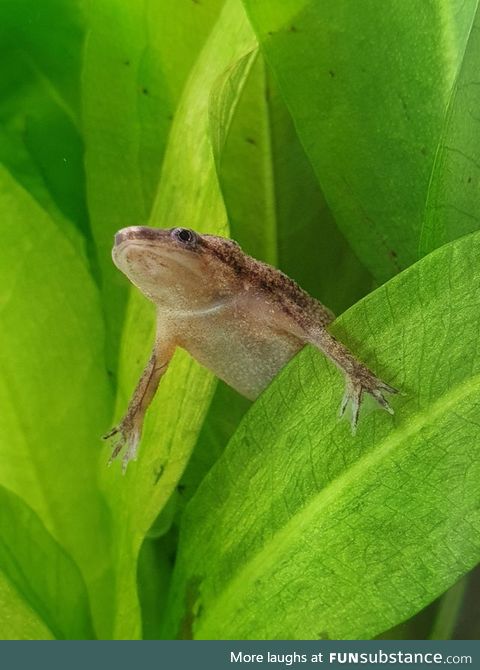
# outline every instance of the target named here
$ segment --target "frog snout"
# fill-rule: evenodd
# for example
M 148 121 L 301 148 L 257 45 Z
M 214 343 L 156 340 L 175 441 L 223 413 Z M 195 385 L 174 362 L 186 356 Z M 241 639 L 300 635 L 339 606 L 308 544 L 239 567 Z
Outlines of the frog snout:
M 142 239 L 158 239 L 161 230 L 143 226 L 130 226 L 119 230 L 114 237 L 116 247 L 126 240 Z

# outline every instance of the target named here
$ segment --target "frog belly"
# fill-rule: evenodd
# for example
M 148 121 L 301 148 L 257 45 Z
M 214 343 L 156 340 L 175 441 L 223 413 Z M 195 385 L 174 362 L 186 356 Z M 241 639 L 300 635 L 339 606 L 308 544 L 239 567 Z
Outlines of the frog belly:
M 260 394 L 284 365 L 304 346 L 303 342 L 291 335 L 280 333 L 262 323 L 258 324 L 238 322 L 228 330 L 215 328 L 213 323 L 205 323 L 199 328 L 197 324 L 190 324 L 184 331 L 180 344 L 184 348 L 201 364 L 210 370 L 218 377 L 246 397 L 253 400 Z

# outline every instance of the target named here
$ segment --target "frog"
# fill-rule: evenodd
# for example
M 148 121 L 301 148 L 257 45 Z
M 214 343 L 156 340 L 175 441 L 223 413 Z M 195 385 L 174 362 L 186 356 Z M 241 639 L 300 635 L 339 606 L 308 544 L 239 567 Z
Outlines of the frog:
M 339 407 L 341 417 L 349 407 L 352 433 L 356 432 L 362 398 L 369 394 L 385 411 L 394 414 L 386 394 L 396 394 L 399 390 L 381 380 L 327 329 L 335 317 L 332 311 L 304 290 L 282 271 L 245 253 L 235 240 L 180 227 L 166 229 L 146 226 L 129 226 L 115 233 L 112 254 L 114 263 L 156 308 L 156 332 L 152 351 L 122 419 L 104 438 L 113 441 L 110 464 L 123 452 L 123 471 L 137 455 L 145 415 L 177 347 L 183 348 L 202 365 L 242 395 L 253 401 L 262 393 L 282 368 L 306 345 L 314 345 L 345 375 L 345 391 Z

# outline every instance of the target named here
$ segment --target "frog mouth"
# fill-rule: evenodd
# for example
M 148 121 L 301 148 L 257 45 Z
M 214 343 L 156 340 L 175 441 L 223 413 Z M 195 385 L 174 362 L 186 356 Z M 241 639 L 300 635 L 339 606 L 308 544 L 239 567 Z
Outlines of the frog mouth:
M 140 272 L 146 275 L 161 267 L 165 273 L 176 274 L 184 278 L 193 274 L 199 281 L 205 282 L 205 274 L 202 268 L 197 266 L 198 262 L 192 262 L 192 258 L 197 259 L 197 255 L 192 256 L 193 251 L 177 247 L 172 241 L 170 234 L 165 235 L 165 230 L 136 226 L 122 229 L 115 234 L 112 252 L 113 261 L 117 267 L 131 278 Z M 165 274 L 165 279 L 168 280 L 168 274 Z
M 158 251 L 158 245 L 156 244 L 150 243 L 142 239 L 134 238 L 124 235 L 121 231 L 115 235 L 115 243 L 112 252 L 112 256 L 115 263 L 118 266 L 126 252 L 134 248 L 144 251 L 150 249 L 154 251 Z M 166 269 L 169 267 L 159 259 L 157 253 L 154 253 L 156 260 L 156 264 Z

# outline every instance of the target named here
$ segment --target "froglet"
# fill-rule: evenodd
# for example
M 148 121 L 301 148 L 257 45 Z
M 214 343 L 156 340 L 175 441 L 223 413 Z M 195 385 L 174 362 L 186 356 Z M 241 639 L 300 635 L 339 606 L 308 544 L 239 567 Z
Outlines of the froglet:
M 118 425 L 106 435 L 105 439 L 116 436 L 110 462 L 124 450 L 123 467 L 136 456 L 145 413 L 169 364 L 176 347 L 182 347 L 203 365 L 247 398 L 254 400 L 265 388 L 281 368 L 306 344 L 315 345 L 344 373 L 346 384 L 345 393 L 339 409 L 341 416 L 350 403 L 352 412 L 352 430 L 356 427 L 362 395 L 367 392 L 388 412 L 393 413 L 384 393 L 397 393 L 396 389 L 380 380 L 343 345 L 328 332 L 327 327 L 334 317 L 332 312 L 299 287 L 294 281 L 277 269 L 246 255 L 235 241 L 221 237 L 198 233 L 186 228 L 160 229 L 133 225 L 116 233 L 112 255 L 115 264 L 145 296 L 156 305 L 157 313 L 156 337 L 152 353 L 134 392 L 125 415 Z

